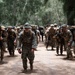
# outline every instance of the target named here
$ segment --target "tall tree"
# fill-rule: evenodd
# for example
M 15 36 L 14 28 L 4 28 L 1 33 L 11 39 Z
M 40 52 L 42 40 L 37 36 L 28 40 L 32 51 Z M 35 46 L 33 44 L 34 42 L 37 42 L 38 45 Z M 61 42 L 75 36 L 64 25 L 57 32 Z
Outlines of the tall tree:
M 50 0 L 44 0 L 44 4 L 45 4 Z
M 74 25 L 75 13 L 75 0 L 60 0 L 64 3 L 63 8 L 64 12 L 67 18 L 67 24 L 70 25 Z
M 7 20 L 7 22 L 11 24 L 11 25 L 15 25 L 20 22 L 20 23 L 24 24 L 26 22 L 30 20 L 31 15 L 34 15 L 40 8 L 40 7 L 42 4 L 40 0 L 3 0 L 4 5 L 4 9 L 5 7 L 6 11 L 4 10 L 2 11 L 5 11 L 6 16 Z

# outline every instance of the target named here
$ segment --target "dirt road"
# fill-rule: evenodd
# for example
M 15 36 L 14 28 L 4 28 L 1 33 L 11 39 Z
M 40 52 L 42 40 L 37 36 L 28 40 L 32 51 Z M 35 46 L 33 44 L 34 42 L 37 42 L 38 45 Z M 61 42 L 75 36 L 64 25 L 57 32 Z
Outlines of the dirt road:
M 29 69 L 29 62 L 28 65 L 28 71 L 25 73 L 22 72 L 23 69 L 21 59 L 20 53 L 19 55 L 17 51 L 16 52 L 16 56 L 14 57 L 9 57 L 9 55 L 7 52 L 5 55 L 4 62 L 2 63 L 0 63 L 0 75 L 75 75 L 75 60 L 69 60 L 63 59 L 66 57 L 66 53 L 65 51 L 63 56 L 57 56 L 55 51 L 48 50 L 48 52 L 46 49 L 43 43 L 41 41 L 37 48 L 37 51 L 35 51 L 35 55 L 34 66 L 34 70 L 31 72 Z

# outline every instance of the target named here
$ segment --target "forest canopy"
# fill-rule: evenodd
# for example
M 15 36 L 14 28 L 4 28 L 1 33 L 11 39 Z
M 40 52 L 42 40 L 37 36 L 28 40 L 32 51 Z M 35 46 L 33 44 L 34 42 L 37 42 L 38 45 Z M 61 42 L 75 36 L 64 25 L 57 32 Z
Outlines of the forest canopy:
M 67 23 L 69 25 L 74 25 L 75 21 L 75 0 L 0 0 L 0 24 L 9 25 L 13 25 L 13 26 L 21 24 L 26 24 L 24 23 L 28 22 L 32 24 L 41 25 L 46 25 L 51 23 L 55 23 L 60 24 Z

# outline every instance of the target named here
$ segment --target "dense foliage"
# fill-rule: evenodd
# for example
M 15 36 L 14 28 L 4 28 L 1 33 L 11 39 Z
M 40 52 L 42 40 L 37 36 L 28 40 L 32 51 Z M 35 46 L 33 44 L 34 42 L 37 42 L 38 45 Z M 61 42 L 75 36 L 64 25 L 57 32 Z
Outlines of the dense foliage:
M 73 0 L 0 0 L 0 24 L 10 25 L 14 25 L 25 24 L 23 23 L 28 22 L 32 24 L 41 25 L 46 25 L 52 23 L 62 24 L 63 23 L 67 23 L 71 25 L 74 24 L 75 16 L 74 17 L 75 13 L 75 1 Z
M 75 20 L 75 0 L 59 0 L 62 1 L 64 3 L 63 8 L 65 15 L 67 18 L 67 23 L 70 25 L 74 25 L 75 23 L 74 24 Z
M 0 14 L 1 12 L 0 17 L 1 15 L 0 20 L 1 18 L 0 23 L 7 24 L 15 25 L 20 23 L 23 24 L 28 21 L 30 20 L 30 16 L 35 14 L 38 10 L 42 4 L 41 5 L 41 1 L 37 0 L 3 0 L 3 2 L 0 2 L 0 9 L 1 7 L 0 12 L 1 10 Z

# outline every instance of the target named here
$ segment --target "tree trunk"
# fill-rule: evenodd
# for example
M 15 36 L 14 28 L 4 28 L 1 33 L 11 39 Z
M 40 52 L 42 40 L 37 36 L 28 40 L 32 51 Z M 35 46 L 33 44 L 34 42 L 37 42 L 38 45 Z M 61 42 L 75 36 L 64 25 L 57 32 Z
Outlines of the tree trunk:
M 74 25 L 74 18 L 68 18 L 67 16 L 67 24 L 70 25 Z

